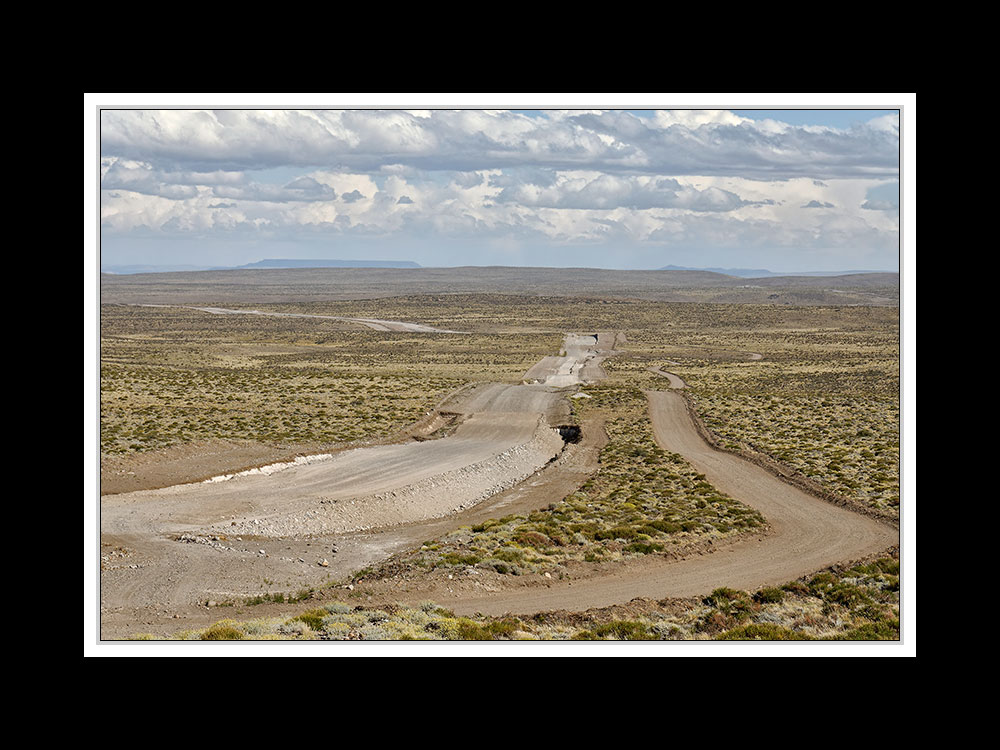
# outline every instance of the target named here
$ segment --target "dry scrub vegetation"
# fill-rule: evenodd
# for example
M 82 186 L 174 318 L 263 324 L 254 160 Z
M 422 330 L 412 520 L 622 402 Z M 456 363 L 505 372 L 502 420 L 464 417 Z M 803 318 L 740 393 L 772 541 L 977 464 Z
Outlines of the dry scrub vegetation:
M 564 499 L 529 515 L 512 515 L 461 528 L 437 540 L 426 542 L 420 549 L 393 559 L 383 566 L 359 575 L 372 578 L 410 578 L 434 571 L 459 578 L 495 572 L 504 576 L 537 573 L 563 578 L 573 563 L 608 563 L 642 555 L 679 553 L 689 545 L 761 529 L 767 524 L 759 513 L 716 490 L 679 455 L 665 451 L 656 444 L 642 391 L 621 377 L 615 377 L 584 389 L 591 399 L 574 399 L 574 417 L 604 423 L 608 441 L 601 451 L 599 469 L 581 488 Z
M 592 399 L 573 399 L 575 412 L 602 416 L 609 439 L 596 475 L 576 492 L 531 516 L 508 516 L 458 530 L 362 575 L 371 578 L 411 578 L 426 575 L 481 576 L 485 570 L 507 575 L 542 572 L 561 578 L 574 563 L 614 562 L 645 554 L 669 554 L 699 542 L 759 529 L 766 523 L 755 511 L 718 493 L 682 459 L 655 445 L 642 391 L 666 388 L 664 379 L 646 370 L 655 364 L 679 373 L 686 379 L 697 409 L 724 447 L 761 452 L 798 470 L 828 490 L 891 515 L 898 513 L 898 311 L 885 308 L 801 308 L 660 304 L 636 301 L 571 306 L 521 299 L 521 318 L 571 330 L 607 330 L 613 321 L 628 333 L 627 353 L 604 361 L 609 380 L 583 389 Z M 439 323 L 454 326 L 457 320 L 445 317 Z M 749 360 L 749 353 L 761 354 L 763 359 Z
M 560 576 L 570 568 L 680 550 L 705 541 L 761 529 L 766 522 L 756 512 L 716 491 L 680 457 L 660 449 L 654 441 L 642 390 L 666 388 L 665 380 L 646 371 L 655 365 L 683 376 L 697 411 L 723 447 L 765 454 L 792 467 L 833 492 L 890 515 L 899 513 L 899 329 L 897 308 L 667 303 L 624 299 L 580 299 L 503 295 L 431 295 L 297 305 L 252 305 L 253 309 L 409 321 L 469 332 L 465 334 L 383 333 L 332 320 L 213 315 L 184 309 L 104 306 L 101 319 L 101 444 L 103 453 L 126 454 L 209 438 L 323 444 L 382 437 L 419 418 L 445 394 L 466 382 L 514 381 L 542 357 L 559 351 L 564 332 L 625 331 L 628 351 L 603 363 L 609 379 L 584 390 L 592 397 L 573 401 L 577 419 L 603 420 L 608 436 L 597 473 L 576 492 L 531 515 L 500 518 L 458 530 L 360 575 L 371 577 L 462 575 L 473 570 L 500 578 L 528 572 Z M 518 639 L 898 638 L 898 562 L 883 559 L 847 570 L 833 570 L 783 587 L 751 593 L 720 590 L 700 602 L 607 616 L 528 619 L 458 618 L 436 607 L 367 609 L 337 602 L 289 619 L 220 623 L 207 630 L 182 633 L 181 638 Z
M 514 380 L 529 367 L 561 344 L 559 334 L 460 335 L 384 333 L 336 321 L 211 314 L 184 309 L 104 306 L 101 323 L 101 448 L 103 454 L 128 454 L 206 439 L 249 440 L 267 443 L 325 445 L 382 437 L 420 418 L 447 393 L 469 381 Z
M 239 439 L 317 445 L 379 437 L 421 417 L 440 397 L 466 381 L 513 381 L 542 357 L 558 351 L 564 331 L 625 330 L 628 353 L 605 362 L 605 369 L 633 388 L 664 388 L 664 383 L 644 371 L 656 365 L 682 375 L 699 414 L 725 447 L 763 453 L 794 468 L 831 491 L 891 516 L 899 515 L 899 333 L 897 308 L 665 303 L 643 300 L 456 294 L 300 304 L 244 305 L 247 309 L 412 321 L 471 333 L 459 335 L 383 333 L 332 320 L 208 314 L 179 308 L 102 307 L 102 452 L 124 454 L 207 438 Z M 763 360 L 749 361 L 749 352 L 761 353 Z
M 787 465 L 831 491 L 890 517 L 898 517 L 900 497 L 899 478 L 899 344 L 898 311 L 892 308 L 757 308 L 709 306 L 700 313 L 697 325 L 680 314 L 671 329 L 671 345 L 647 331 L 637 333 L 630 347 L 641 362 L 652 362 L 684 377 L 698 414 L 724 447 L 762 453 Z M 764 355 L 761 361 L 748 361 L 748 351 Z
M 652 601 L 639 599 L 628 604 L 576 614 L 563 612 L 540 613 L 532 617 L 460 617 L 430 601 L 418 607 L 357 605 L 346 601 L 327 602 L 292 617 L 262 618 L 243 622 L 223 620 L 206 629 L 182 631 L 172 637 L 178 640 L 257 640 L 500 641 L 504 640 L 699 641 L 711 640 L 772 641 L 835 640 L 874 641 L 899 640 L 899 560 L 894 555 L 849 565 L 835 567 L 778 587 L 766 587 L 750 593 L 721 587 L 702 599 Z M 146 633 L 136 639 L 156 639 Z

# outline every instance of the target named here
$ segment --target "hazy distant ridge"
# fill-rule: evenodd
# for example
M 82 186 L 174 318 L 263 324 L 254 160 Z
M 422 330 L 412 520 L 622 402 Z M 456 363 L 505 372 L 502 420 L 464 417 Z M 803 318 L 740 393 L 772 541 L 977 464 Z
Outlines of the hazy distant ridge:
M 656 270 L 673 271 L 704 271 L 744 278 L 761 278 L 781 276 L 839 276 L 859 274 L 867 274 L 888 273 L 885 271 L 862 270 L 828 271 L 786 272 L 775 272 L 765 269 L 719 268 L 702 268 L 684 267 L 673 265 L 667 265 Z
M 418 263 L 410 261 L 360 260 L 315 259 L 266 259 L 239 266 L 154 265 L 116 265 L 102 266 L 101 272 L 106 273 L 126 275 L 150 273 L 170 273 L 192 271 L 208 271 L 269 268 L 278 269 L 301 268 L 423 268 Z
M 520 295 L 630 300 L 781 305 L 898 305 L 900 274 L 893 272 L 839 276 L 779 276 L 748 279 L 707 271 L 617 271 L 608 269 L 487 267 L 450 268 L 350 268 L 273 269 L 260 267 L 215 271 L 134 275 L 101 275 L 101 303 L 206 304 L 305 304 L 351 299 L 371 299 L 409 295 L 452 295 L 475 294 Z
M 358 260 L 318 259 L 265 259 L 260 261 L 239 266 L 239 268 L 384 268 L 420 268 L 420 265 L 412 261 Z

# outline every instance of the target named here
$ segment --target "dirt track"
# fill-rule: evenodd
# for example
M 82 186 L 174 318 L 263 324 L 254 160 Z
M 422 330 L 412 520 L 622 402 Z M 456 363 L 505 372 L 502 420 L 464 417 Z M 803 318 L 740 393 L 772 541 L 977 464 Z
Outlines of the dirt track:
M 540 508 L 573 492 L 597 466 L 598 429 L 585 427 L 583 445 L 562 448 L 550 428 L 565 416 L 565 395 L 550 386 L 487 384 L 463 393 L 462 401 L 442 407 L 465 419 L 448 438 L 348 451 L 320 463 L 290 468 L 272 476 L 249 476 L 212 484 L 200 484 L 102 497 L 102 638 L 121 638 L 145 630 L 163 632 L 204 625 L 234 613 L 201 607 L 198 601 L 238 599 L 275 588 L 291 591 L 343 576 L 462 525 L 494 516 Z M 419 592 L 418 600 L 433 598 L 460 613 L 523 614 L 556 609 L 577 610 L 626 602 L 635 597 L 665 598 L 701 595 L 719 586 L 747 589 L 784 582 L 835 563 L 882 551 L 899 541 L 897 529 L 808 495 L 739 457 L 711 449 L 698 434 L 681 395 L 670 391 L 647 392 L 654 431 L 661 447 L 684 456 L 712 485 L 762 512 L 771 527 L 770 533 L 715 547 L 712 553 L 677 561 L 649 557 L 625 564 L 599 577 L 480 595 Z M 565 356 L 545 359 L 526 373 L 524 379 L 567 385 L 600 376 L 599 359 L 609 354 L 615 338 L 601 336 L 568 338 Z M 673 388 L 684 387 L 681 379 L 661 371 Z M 489 475 L 499 464 L 501 476 Z
M 311 318 L 358 323 L 374 330 L 383 331 L 431 333 L 465 333 L 458 331 L 444 330 L 421 324 L 387 320 L 366 318 L 355 318 L 315 314 L 298 313 L 264 312 L 256 310 L 242 310 L 212 307 L 185 307 L 185 309 L 192 309 L 211 314 L 220 315 L 250 315 L 276 317 Z M 150 307 L 173 307 L 170 305 L 147 304 L 139 306 Z
M 465 509 L 511 507 L 541 502 L 531 487 L 540 469 L 565 451 L 556 427 L 569 411 L 562 393 L 545 385 L 486 384 L 463 392 L 457 401 L 442 405 L 441 411 L 458 415 L 459 425 L 449 437 L 346 451 L 312 463 L 296 465 L 270 475 L 255 473 L 222 481 L 189 484 L 101 497 L 102 560 L 102 634 L 106 639 L 128 635 L 181 611 L 189 620 L 199 600 L 239 600 L 278 587 L 294 590 L 341 578 L 404 547 L 465 522 Z M 555 462 L 542 483 L 561 488 L 556 472 L 582 483 L 565 456 Z M 573 356 L 591 361 L 596 340 L 591 336 L 590 347 L 574 347 Z M 595 452 L 585 473 L 597 467 Z M 506 495 L 518 483 L 529 485 Z
M 521 614 L 560 609 L 577 610 L 626 602 L 636 597 L 661 598 L 699 596 L 723 585 L 749 591 L 765 585 L 783 583 L 830 565 L 879 552 L 899 542 L 899 532 L 895 528 L 814 497 L 777 479 L 765 470 L 741 458 L 713 449 L 699 436 L 681 394 L 669 391 L 647 391 L 656 440 L 664 449 L 681 454 L 718 489 L 761 511 L 771 526 L 770 533 L 721 546 L 712 553 L 677 561 L 647 559 L 633 565 L 625 565 L 609 575 L 565 584 L 554 583 L 548 588 L 531 588 L 479 597 L 465 597 L 450 602 L 444 595 L 440 602 L 460 613 Z

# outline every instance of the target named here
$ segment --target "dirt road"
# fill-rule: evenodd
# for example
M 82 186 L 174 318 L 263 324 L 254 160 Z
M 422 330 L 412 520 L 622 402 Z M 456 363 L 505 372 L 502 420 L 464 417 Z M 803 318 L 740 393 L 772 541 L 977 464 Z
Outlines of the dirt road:
M 563 354 L 557 357 L 553 356 L 544 358 L 524 375 L 524 382 L 540 384 L 558 388 L 576 385 L 585 382 L 599 380 L 605 376 L 600 367 L 600 362 L 610 353 L 606 350 L 615 344 L 613 335 L 600 342 L 604 349 L 603 353 L 597 349 L 601 335 L 569 334 L 565 337 Z
M 226 479 L 101 497 L 102 567 L 102 635 L 107 638 L 121 637 L 181 611 L 189 618 L 198 602 L 237 600 L 280 587 L 289 591 L 341 578 L 394 552 L 466 522 L 469 508 L 517 508 L 542 503 L 538 486 L 561 487 L 567 479 L 579 485 L 596 466 L 596 451 L 584 472 L 569 459 L 557 427 L 569 412 L 563 393 L 550 386 L 493 383 L 464 391 L 455 401 L 441 405 L 441 411 L 458 416 L 458 427 L 448 437 L 350 450 L 310 462 L 290 465 L 275 473 L 254 472 Z M 590 360 L 598 339 L 591 337 L 590 346 L 571 344 L 577 359 Z M 540 471 L 555 458 L 551 471 Z M 557 495 L 545 493 L 546 504 Z
M 647 391 L 656 440 L 664 449 L 683 455 L 713 486 L 760 511 L 771 525 L 770 533 L 721 546 L 712 553 L 677 561 L 649 558 L 632 565 L 625 565 L 609 575 L 569 583 L 553 583 L 549 588 L 528 588 L 478 597 L 450 600 L 445 595 L 440 602 L 460 613 L 523 614 L 556 609 L 577 610 L 626 602 L 637 597 L 660 598 L 698 596 L 723 585 L 749 591 L 765 585 L 781 584 L 833 564 L 879 552 L 899 542 L 898 529 L 808 495 L 742 458 L 713 449 L 699 436 L 682 396 L 674 391 Z
M 564 447 L 553 428 L 566 415 L 565 393 L 552 386 L 599 377 L 601 358 L 608 355 L 615 338 L 583 335 L 567 338 L 564 355 L 545 359 L 523 376 L 533 385 L 485 384 L 464 393 L 460 402 L 441 406 L 463 419 L 452 436 L 440 439 L 348 451 L 318 463 L 292 467 L 271 476 L 248 476 L 227 481 L 102 497 L 102 638 L 120 638 L 145 630 L 163 632 L 204 625 L 234 613 L 204 607 L 198 602 L 236 600 L 267 591 L 322 585 L 462 525 L 509 513 L 527 512 L 557 501 L 581 485 L 597 466 L 599 427 L 585 426 L 583 443 Z M 437 590 L 432 598 L 459 613 L 524 614 L 557 609 L 579 610 L 635 599 L 698 596 L 722 586 L 751 590 L 763 585 L 783 583 L 835 563 L 879 552 L 899 542 L 898 529 L 810 496 L 744 459 L 712 449 L 698 434 L 681 395 L 673 390 L 646 392 L 656 439 L 664 449 L 683 455 L 713 486 L 760 511 L 770 523 L 770 532 L 715 547 L 711 553 L 673 562 L 650 556 L 614 568 L 602 576 L 480 595 Z M 674 375 L 660 370 L 675 390 L 685 385 Z M 421 590 L 413 603 L 429 597 Z
M 309 318 L 341 321 L 358 323 L 374 330 L 384 331 L 432 333 L 447 333 L 456 334 L 464 332 L 440 329 L 422 324 L 369 318 L 355 318 L 315 314 L 298 313 L 266 312 L 255 310 L 242 310 L 212 307 L 195 307 L 152 304 L 138 305 L 148 307 L 181 307 L 217 315 L 249 315 L 277 317 Z

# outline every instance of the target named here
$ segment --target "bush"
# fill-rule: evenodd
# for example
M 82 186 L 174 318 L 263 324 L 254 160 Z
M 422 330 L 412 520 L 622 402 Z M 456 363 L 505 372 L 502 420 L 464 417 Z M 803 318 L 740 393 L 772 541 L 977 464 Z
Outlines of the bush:
M 726 587 L 721 587 L 712 591 L 710 595 L 703 600 L 703 603 L 710 606 L 719 606 L 732 601 L 743 598 L 747 595 L 743 592 Z
M 771 587 L 765 587 L 756 592 L 753 596 L 754 601 L 761 603 L 781 603 L 784 599 L 784 593 L 781 588 Z
M 201 634 L 200 639 L 205 641 L 224 640 L 243 640 L 245 634 L 230 621 L 223 620 L 213 625 Z
M 308 611 L 298 615 L 293 620 L 302 622 L 309 626 L 309 628 L 315 631 L 321 631 L 323 628 L 323 619 L 328 613 L 326 609 L 321 608 Z
M 849 631 L 838 636 L 835 640 L 875 641 L 888 640 L 899 640 L 899 620 L 887 620 L 880 622 L 867 624 Z
M 600 638 L 604 638 L 611 636 L 618 640 L 655 640 L 655 637 L 651 635 L 646 625 L 635 621 L 620 620 L 611 622 L 595 627 L 593 630 L 594 635 Z
M 510 618 L 480 624 L 466 618 L 459 618 L 458 623 L 458 637 L 463 640 L 487 641 L 505 639 L 509 639 L 512 634 L 519 629 L 520 624 L 517 620 Z
M 537 549 L 544 549 L 550 547 L 553 543 L 551 539 L 545 535 L 534 531 L 523 531 L 514 536 L 513 541 L 517 544 L 524 547 L 531 547 Z

